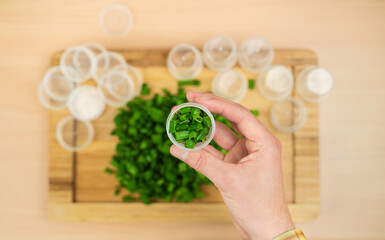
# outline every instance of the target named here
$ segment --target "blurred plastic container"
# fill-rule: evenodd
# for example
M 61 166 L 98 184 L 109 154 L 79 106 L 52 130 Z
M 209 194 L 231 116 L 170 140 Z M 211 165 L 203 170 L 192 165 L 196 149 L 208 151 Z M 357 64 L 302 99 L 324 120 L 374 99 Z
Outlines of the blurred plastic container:
M 105 106 L 105 102 L 101 95 L 96 87 L 90 86 L 79 86 L 73 90 L 67 102 L 67 106 L 74 118 L 85 121 L 90 121 L 95 119 L 99 117 L 103 113 Z
M 142 87 L 143 81 L 141 73 L 133 66 L 128 64 L 123 64 L 125 65 L 119 65 L 113 68 L 114 71 L 121 71 L 127 74 L 132 79 L 134 86 L 134 95 L 136 96 L 140 95 Z
M 47 71 L 44 76 L 42 84 L 43 84 L 44 90 L 45 92 L 49 97 L 58 101 L 66 101 L 68 98 L 71 92 L 75 87 L 74 83 L 66 79 L 59 66 L 54 66 Z
M 300 72 L 297 78 L 296 85 L 296 89 L 299 95 L 305 100 L 309 102 L 319 102 L 325 99 L 329 94 L 333 87 L 334 83 L 334 78 L 332 74 L 327 69 L 320 67 L 314 66 L 306 68 Z
M 61 56 L 60 61 L 60 66 L 61 70 L 66 78 L 71 81 L 78 83 L 85 81 L 91 78 L 96 68 L 95 55 L 91 50 L 86 47 L 82 46 L 76 46 L 67 48 Z
M 172 110 L 167 119 L 166 126 L 166 130 L 169 138 L 173 144 L 177 146 L 177 147 L 186 151 L 196 151 L 201 149 L 205 147 L 210 143 L 214 136 L 216 127 L 214 118 L 210 111 L 205 107 L 202 105 L 195 103 L 185 103 L 179 105 L 172 109 Z M 192 149 L 184 147 L 184 142 L 181 143 L 177 142 L 173 135 L 169 132 L 169 128 L 170 122 L 175 113 L 176 113 L 181 109 L 185 107 L 195 107 L 200 109 L 206 113 L 210 118 L 211 122 L 211 127 L 208 134 L 207 133 L 206 141 L 204 142 L 200 142 L 196 143 L 195 147 Z
M 176 46 L 169 52 L 167 60 L 167 66 L 169 71 L 176 79 L 181 80 L 190 80 L 198 76 L 202 69 L 203 63 L 201 55 L 198 49 L 192 45 L 186 44 L 180 44 Z
M 203 58 L 205 63 L 207 67 L 211 69 L 219 72 L 228 70 L 232 68 L 236 62 L 238 57 L 237 52 L 237 47 L 235 42 L 230 38 L 226 36 L 217 36 L 212 38 L 205 43 L 203 49 Z
M 119 54 L 114 52 L 107 51 L 101 53 L 97 55 L 96 60 L 96 68 L 94 72 L 93 77 L 96 82 L 99 82 L 100 78 L 105 74 L 111 70 L 112 70 L 118 67 L 125 68 L 126 64 L 126 62 L 124 58 Z
M 230 100 L 236 102 L 240 102 L 245 96 L 247 92 L 248 87 L 247 85 L 247 81 L 244 75 L 240 72 L 236 70 L 232 70 L 224 72 L 217 74 L 212 83 L 212 92 L 216 95 Z
M 81 150 L 88 146 L 91 142 L 94 136 L 94 131 L 93 127 L 90 122 L 86 121 L 77 120 L 71 116 L 65 118 L 59 122 L 56 128 L 56 138 L 59 144 L 64 148 L 72 152 Z
M 62 101 L 57 100 L 49 96 L 45 90 L 43 81 L 39 86 L 38 91 L 38 97 L 43 106 L 51 110 L 58 110 L 65 109 L 67 105 L 67 101 L 66 100 Z
M 270 100 L 277 101 L 282 100 L 288 96 L 289 96 L 292 91 L 294 83 L 293 82 L 293 76 L 291 70 L 284 66 L 280 65 L 273 65 L 268 68 L 260 73 L 257 84 L 259 92 L 261 93 L 261 95 Z
M 255 37 L 244 40 L 241 44 L 239 48 L 238 57 L 239 63 L 242 68 L 246 71 L 252 73 L 258 73 L 267 68 L 272 64 L 274 57 L 274 50 L 270 44 L 267 40 L 261 37 Z
M 272 108 L 271 113 L 271 121 L 274 127 L 278 130 L 285 133 L 291 133 L 296 131 L 302 128 L 306 121 L 307 117 L 307 112 L 304 104 L 297 99 L 293 98 L 290 98 L 285 100 L 275 103 Z
M 102 10 L 99 15 L 99 25 L 102 31 L 106 34 L 111 37 L 121 37 L 125 35 L 132 29 L 134 21 L 131 11 L 124 5 L 115 3 L 108 5 L 104 8 Z

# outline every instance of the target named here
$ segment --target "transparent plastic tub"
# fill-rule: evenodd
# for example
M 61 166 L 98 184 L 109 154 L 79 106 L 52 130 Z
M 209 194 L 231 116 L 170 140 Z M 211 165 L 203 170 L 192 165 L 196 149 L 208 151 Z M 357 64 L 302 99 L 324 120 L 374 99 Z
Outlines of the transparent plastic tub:
M 172 143 L 177 146 L 177 147 L 186 151 L 196 151 L 202 149 L 208 145 L 210 143 L 214 136 L 216 127 L 214 118 L 210 111 L 205 107 L 202 105 L 195 103 L 185 103 L 179 105 L 172 109 L 172 110 L 167 119 L 166 126 L 166 128 L 167 134 Z M 188 148 L 184 147 L 184 142 L 180 143 L 179 144 L 171 133 L 169 133 L 169 125 L 171 120 L 175 113 L 176 113 L 181 109 L 185 107 L 195 107 L 200 109 L 206 113 L 210 118 L 211 122 L 211 127 L 209 132 L 206 137 L 206 141 L 202 143 L 202 142 L 197 143 L 193 149 Z
M 273 61 L 274 57 L 274 50 L 270 44 L 267 40 L 261 37 L 254 37 L 245 40 L 241 44 L 239 48 L 238 57 L 239 63 L 242 68 L 246 71 L 252 73 L 258 73 L 262 71 L 271 65 Z
M 111 37 L 121 37 L 125 35 L 132 29 L 134 22 L 132 14 L 130 10 L 124 5 L 116 3 L 105 6 L 99 14 L 99 25 L 102 31 L 106 34 Z
M 87 121 L 76 120 L 73 116 L 69 116 L 60 121 L 57 125 L 56 130 L 56 138 L 58 142 L 61 146 L 69 151 L 75 152 L 85 148 L 91 143 L 94 136 L 94 130 L 92 124 Z
M 58 101 L 66 101 L 68 98 L 70 94 L 75 87 L 75 84 L 67 79 L 62 72 L 60 66 L 55 66 L 51 68 L 45 73 L 42 83 L 44 88 L 45 93 L 51 98 Z
M 100 79 L 103 75 L 116 68 L 125 68 L 126 64 L 126 62 L 124 58 L 119 54 L 114 52 L 106 51 L 101 53 L 96 56 L 96 68 L 93 74 L 93 76 L 94 80 L 98 83 Z
M 232 70 L 224 72 L 217 74 L 212 83 L 212 92 L 216 95 L 230 100 L 236 102 L 240 102 L 245 96 L 247 92 L 248 87 L 246 77 L 240 72 L 236 70 Z
M 41 83 L 38 88 L 38 96 L 39 100 L 42 104 L 42 105 L 48 109 L 53 110 L 61 110 L 66 108 L 67 106 L 67 102 L 66 100 L 62 101 L 59 101 L 55 99 L 50 97 L 45 90 L 44 87 L 43 83 Z
M 95 55 L 91 50 L 86 47 L 82 46 L 76 46 L 67 48 L 61 56 L 60 61 L 60 66 L 61 70 L 66 78 L 71 81 L 78 83 L 85 81 L 91 78 L 96 68 Z
M 112 70 L 115 71 L 121 71 L 127 74 L 132 80 L 134 84 L 134 95 L 136 96 L 140 95 L 142 88 L 143 81 L 141 73 L 133 66 L 129 64 L 123 64 L 125 65 L 120 65 L 113 68 Z
M 273 125 L 276 129 L 282 132 L 287 133 L 292 133 L 302 128 L 306 121 L 307 117 L 307 112 L 305 107 L 303 103 L 297 99 L 293 98 L 290 98 L 285 100 L 275 103 L 272 108 L 270 118 Z
M 258 78 L 257 82 L 257 86 L 259 91 L 261 95 L 270 100 L 277 101 L 282 100 L 289 96 L 292 91 L 294 83 L 293 76 L 291 70 L 286 67 L 282 65 L 273 65 L 266 69 L 267 70 L 262 71 Z
M 179 80 L 190 80 L 194 78 L 199 75 L 202 69 L 203 65 L 203 61 L 200 53 L 198 49 L 192 45 L 186 44 L 179 44 L 174 47 L 169 53 L 167 59 L 167 65 L 168 69 L 172 76 Z
M 231 69 L 235 64 L 237 60 L 238 55 L 237 54 L 237 46 L 235 42 L 230 38 L 226 36 L 217 36 L 210 39 L 204 44 L 203 51 L 203 58 L 205 63 L 207 67 L 215 71 L 222 72 Z
M 296 89 L 301 98 L 309 102 L 320 102 L 326 98 L 332 90 L 334 83 L 334 78 L 330 71 L 324 68 L 315 66 L 311 66 L 306 68 L 300 72 L 297 78 L 296 85 Z

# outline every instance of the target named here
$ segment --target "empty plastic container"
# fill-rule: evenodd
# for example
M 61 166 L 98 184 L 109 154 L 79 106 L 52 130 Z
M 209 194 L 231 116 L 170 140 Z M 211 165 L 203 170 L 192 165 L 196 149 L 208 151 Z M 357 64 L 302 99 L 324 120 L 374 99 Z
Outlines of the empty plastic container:
M 86 47 L 82 46 L 75 46 L 69 48 L 65 50 L 60 59 L 60 66 L 61 70 L 66 78 L 71 81 L 78 83 L 85 81 L 91 78 L 96 68 L 95 55 L 91 50 Z
M 44 89 L 45 92 L 49 97 L 58 101 L 66 101 L 68 98 L 72 90 L 74 89 L 75 85 L 74 83 L 66 79 L 59 66 L 55 66 L 51 68 L 45 73 L 45 74 L 43 78 L 43 82 L 42 82 Z
M 71 116 L 65 118 L 59 122 L 56 128 L 56 138 L 58 142 L 61 146 L 69 151 L 78 151 L 85 148 L 91 143 L 94 136 L 94 130 L 92 125 L 90 122 L 86 121 L 77 120 Z
M 96 82 L 99 82 L 100 78 L 105 74 L 111 70 L 112 70 L 118 67 L 125 68 L 126 64 L 126 62 L 124 58 L 119 54 L 114 52 L 106 51 L 97 55 L 96 60 L 96 68 L 93 74 L 93 77 Z
M 233 67 L 237 60 L 237 47 L 235 42 L 230 38 L 226 36 L 217 36 L 210 39 L 204 44 L 203 51 L 203 58 L 205 63 L 207 67 L 215 71 L 219 72 L 228 70 Z
M 114 71 L 122 71 L 128 75 L 132 80 L 134 84 L 134 95 L 140 95 L 142 87 L 143 81 L 141 73 L 133 66 L 129 64 L 123 64 L 125 65 L 120 65 L 113 68 Z
M 198 76 L 202 69 L 203 63 L 201 55 L 198 49 L 192 45 L 186 44 L 180 44 L 176 46 L 169 52 L 167 60 L 167 66 L 169 71 L 176 79 L 181 80 L 190 80 Z
M 102 9 L 102 10 L 99 14 L 99 25 L 102 31 L 106 34 L 111 37 L 121 37 L 127 34 L 132 28 L 134 23 L 132 14 L 130 10 L 126 6 L 121 4 L 114 3 L 109 5 Z
M 305 107 L 303 103 L 297 99 L 293 98 L 290 98 L 285 100 L 275 103 L 272 108 L 271 113 L 271 121 L 274 127 L 281 132 L 290 133 L 294 132 L 302 128 L 306 121 L 307 117 L 307 112 Z
M 38 97 L 43 106 L 51 110 L 60 110 L 65 109 L 67 105 L 67 101 L 65 100 L 63 101 L 57 100 L 49 96 L 45 90 L 43 82 L 39 85 L 38 90 Z
M 238 58 L 240 66 L 246 71 L 252 73 L 258 73 L 270 66 L 272 64 L 274 57 L 274 51 L 272 47 L 269 42 L 265 39 L 261 37 L 254 37 L 245 40 L 241 44 L 239 48 L 238 54 Z

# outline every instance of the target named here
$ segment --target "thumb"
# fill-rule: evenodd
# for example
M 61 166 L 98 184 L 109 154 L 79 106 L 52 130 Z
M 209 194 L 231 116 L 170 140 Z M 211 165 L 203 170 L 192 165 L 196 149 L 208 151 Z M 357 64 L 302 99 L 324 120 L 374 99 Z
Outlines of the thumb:
M 211 180 L 217 186 L 221 184 L 222 180 L 227 174 L 230 169 L 231 164 L 224 161 L 215 157 L 211 153 L 204 149 L 196 151 L 186 151 L 179 148 L 174 145 L 170 147 L 170 153 L 175 157 L 185 162 L 197 171 L 201 173 Z

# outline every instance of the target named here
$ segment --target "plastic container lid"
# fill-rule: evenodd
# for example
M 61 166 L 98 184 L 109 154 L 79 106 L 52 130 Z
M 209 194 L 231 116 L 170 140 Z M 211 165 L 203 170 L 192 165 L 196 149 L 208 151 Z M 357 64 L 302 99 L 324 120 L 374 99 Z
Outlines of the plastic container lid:
M 217 74 L 212 83 L 212 92 L 216 95 L 230 100 L 236 102 L 240 102 L 245 96 L 247 92 L 247 81 L 244 75 L 240 72 L 236 70 L 231 70 Z
M 69 48 L 65 50 L 60 59 L 60 67 L 65 77 L 69 80 L 77 83 L 82 82 L 91 78 L 96 68 L 95 56 L 91 50 L 86 47 L 82 46 L 75 46 Z
M 111 70 L 122 71 L 128 74 L 129 77 L 133 80 L 134 86 L 135 92 L 134 90 L 134 95 L 136 96 L 140 95 L 142 87 L 143 81 L 141 73 L 133 66 L 128 64 L 123 64 L 125 65 L 118 65 Z
M 83 149 L 88 146 L 91 142 L 94 136 L 94 130 L 92 125 L 90 122 L 86 121 L 77 120 L 71 116 L 70 116 L 61 120 L 58 124 L 56 128 L 56 138 L 59 144 L 64 148 L 72 152 L 77 151 Z
M 226 36 L 217 36 L 210 39 L 204 44 L 203 51 L 203 59 L 207 67 L 213 70 L 218 71 L 225 71 L 230 69 L 236 63 L 237 59 L 237 46 L 235 42 L 230 38 Z
M 102 76 L 98 85 L 98 90 L 100 95 L 108 105 L 119 107 L 123 105 L 128 101 L 132 99 L 134 95 L 134 84 L 132 80 L 125 72 L 113 70 Z
M 105 6 L 107 7 L 103 8 L 99 15 L 99 25 L 104 33 L 111 37 L 121 37 L 125 35 L 132 29 L 133 25 L 133 17 L 131 11 L 124 5 L 115 3 Z
M 292 91 L 294 83 L 293 76 L 291 70 L 286 67 L 282 65 L 274 65 L 263 71 L 259 76 L 257 84 L 259 92 L 261 93 L 261 95 L 270 100 L 277 101 L 282 100 L 288 96 L 289 96 Z
M 71 94 L 67 102 L 67 105 L 74 118 L 85 121 L 90 121 L 95 119 L 99 117 L 103 113 L 105 106 L 105 100 L 101 97 L 97 88 L 92 86 L 80 86 L 75 88 Z
M 216 127 L 214 118 L 210 111 L 205 107 L 202 105 L 195 103 L 185 103 L 177 106 L 172 110 L 167 119 L 166 126 L 166 128 L 167 134 L 172 143 L 177 146 L 177 147 L 186 151 L 196 151 L 201 149 L 205 147 L 210 143 L 214 136 Z M 169 125 L 172 118 L 174 114 L 178 112 L 181 108 L 185 108 L 183 107 L 195 107 L 200 109 L 206 113 L 210 118 L 211 122 L 211 127 L 209 132 L 206 136 L 206 141 L 202 143 L 203 142 L 196 143 L 195 147 L 193 149 L 187 148 L 184 147 L 184 143 L 178 143 L 174 137 L 170 132 L 169 134 Z
M 289 99 L 278 102 L 274 104 L 271 113 L 271 121 L 274 127 L 281 132 L 290 133 L 294 132 L 302 128 L 306 121 L 307 117 L 307 112 L 305 107 L 303 103 L 297 99 L 293 98 L 289 98 Z
M 199 50 L 195 47 L 189 44 L 177 44 L 169 53 L 167 59 L 167 66 L 169 71 L 176 79 L 181 80 L 190 80 L 198 76 L 202 69 L 203 65 L 203 61 Z
M 48 95 L 44 88 L 44 86 L 42 82 L 39 86 L 38 91 L 38 97 L 43 106 L 51 110 L 60 110 L 66 108 L 67 104 L 66 106 L 67 101 L 59 101 L 52 98 Z
M 274 51 L 272 47 L 269 42 L 265 39 L 261 37 L 254 37 L 245 40 L 241 44 L 239 48 L 238 60 L 241 67 L 246 71 L 252 73 L 258 73 L 270 66 L 274 58 Z
M 55 66 L 51 68 L 44 74 L 42 85 L 43 83 L 44 90 L 49 97 L 58 101 L 66 101 L 68 98 L 72 90 L 74 89 L 75 85 L 73 82 L 68 81 L 62 72 L 59 66 Z
M 126 62 L 124 58 L 119 54 L 114 52 L 106 51 L 97 55 L 96 60 L 96 69 L 93 74 L 94 80 L 99 83 L 100 78 L 109 71 L 119 66 L 123 68 L 126 66 Z

